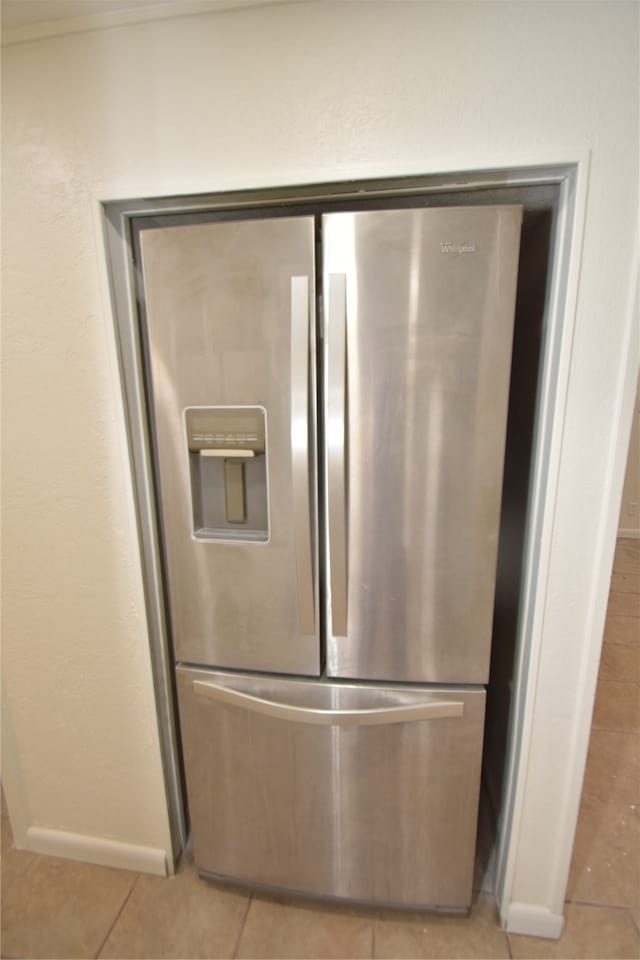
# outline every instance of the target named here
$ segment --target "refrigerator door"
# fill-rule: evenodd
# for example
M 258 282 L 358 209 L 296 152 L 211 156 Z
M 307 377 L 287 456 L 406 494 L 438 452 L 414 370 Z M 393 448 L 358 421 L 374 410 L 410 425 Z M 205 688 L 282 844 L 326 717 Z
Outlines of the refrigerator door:
M 485 695 L 483 689 L 392 687 L 353 685 L 242 676 L 181 667 L 176 671 L 194 854 L 200 872 L 261 886 L 372 903 L 467 909 L 471 899 Z
M 331 214 L 323 217 L 324 279 L 327 547 L 327 673 L 335 677 L 456 683 L 484 683 L 488 675 L 521 214 L 520 207 L 475 207 Z
M 181 661 L 252 670 L 317 675 L 320 669 L 315 560 L 317 519 L 315 473 L 315 415 L 314 220 L 308 217 L 215 223 L 152 229 L 141 233 L 147 337 L 166 564 L 175 652 Z

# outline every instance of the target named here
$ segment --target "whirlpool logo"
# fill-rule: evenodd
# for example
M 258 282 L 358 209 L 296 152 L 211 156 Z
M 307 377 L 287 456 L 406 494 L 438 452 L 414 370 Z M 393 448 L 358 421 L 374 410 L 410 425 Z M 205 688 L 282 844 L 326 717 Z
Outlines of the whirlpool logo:
M 476 252 L 476 244 L 474 243 L 440 241 L 440 249 L 441 253 L 447 255 L 455 257 Z

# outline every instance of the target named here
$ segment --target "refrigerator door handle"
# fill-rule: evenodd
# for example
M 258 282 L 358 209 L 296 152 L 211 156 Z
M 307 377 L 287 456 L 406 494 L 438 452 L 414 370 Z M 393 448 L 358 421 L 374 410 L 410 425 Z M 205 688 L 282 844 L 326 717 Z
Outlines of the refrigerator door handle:
M 305 707 L 251 695 L 233 688 L 201 680 L 193 680 L 193 690 L 196 695 L 266 716 L 287 721 L 316 725 L 333 726 L 360 726 L 383 725 L 449 718 L 463 717 L 465 704 L 461 701 L 437 701 L 383 706 L 346 710 Z
M 348 541 L 345 450 L 347 425 L 346 392 L 347 367 L 346 346 L 346 274 L 329 274 L 327 320 L 327 461 L 328 521 L 332 629 L 333 636 L 347 636 L 347 601 Z
M 309 282 L 308 276 L 293 276 L 291 283 L 291 438 L 294 539 L 299 625 L 302 634 L 311 635 L 315 633 L 314 589 L 313 580 L 309 472 Z

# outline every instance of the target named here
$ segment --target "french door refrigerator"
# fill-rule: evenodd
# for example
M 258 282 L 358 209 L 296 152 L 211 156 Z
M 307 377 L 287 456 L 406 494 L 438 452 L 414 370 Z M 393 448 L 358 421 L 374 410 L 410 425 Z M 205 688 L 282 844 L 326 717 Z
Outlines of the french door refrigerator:
M 150 395 L 180 720 L 195 861 L 201 873 L 253 885 L 365 902 L 464 910 L 470 905 L 495 578 L 521 208 L 484 206 L 275 216 L 159 227 L 141 232 Z

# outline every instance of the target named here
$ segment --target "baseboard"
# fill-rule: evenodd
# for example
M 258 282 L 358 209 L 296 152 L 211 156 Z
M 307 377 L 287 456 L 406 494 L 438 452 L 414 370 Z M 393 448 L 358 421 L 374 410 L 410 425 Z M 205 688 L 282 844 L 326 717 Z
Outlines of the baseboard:
M 618 539 L 640 539 L 640 528 L 619 528 L 617 534 Z
M 559 939 L 562 934 L 564 925 L 564 917 L 553 913 L 547 909 L 522 903 L 512 903 L 509 907 L 506 914 L 502 919 L 504 929 L 509 933 L 531 936 L 549 939 Z
M 26 849 L 38 853 L 112 867 L 161 876 L 167 876 L 166 854 L 164 850 L 152 847 L 140 846 L 103 838 L 32 826 L 26 830 Z

